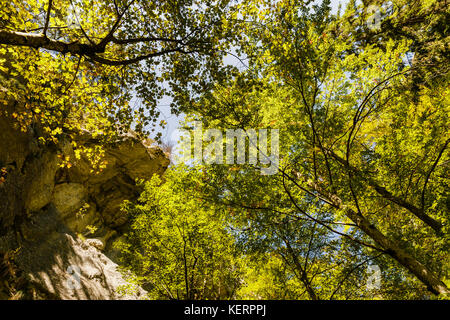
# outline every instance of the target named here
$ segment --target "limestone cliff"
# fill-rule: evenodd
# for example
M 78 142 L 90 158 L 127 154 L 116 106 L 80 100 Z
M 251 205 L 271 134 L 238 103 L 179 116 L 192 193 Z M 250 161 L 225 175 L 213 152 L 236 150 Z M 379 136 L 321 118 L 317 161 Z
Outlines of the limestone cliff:
M 25 133 L 15 129 L 9 119 L 0 116 L 0 168 L 3 168 L 0 191 L 0 299 L 14 298 L 89 299 L 105 299 L 138 298 L 144 291 L 140 288 L 134 296 L 121 297 L 116 291 L 117 287 L 126 283 L 121 274 L 117 271 L 116 254 L 111 244 L 127 229 L 127 216 L 119 209 L 123 200 L 136 200 L 140 191 L 135 182 L 137 178 L 148 179 L 154 174 L 162 174 L 170 162 L 160 148 L 146 144 L 131 135 L 123 136 L 106 148 L 105 160 L 107 164 L 101 173 L 92 173 L 88 161 L 82 157 L 74 162 L 70 168 L 59 166 L 61 156 L 70 156 L 74 160 L 72 142 L 62 136 L 58 145 L 43 148 L 38 146 L 36 137 L 31 129 Z M 77 143 L 87 146 L 99 143 L 87 133 L 78 134 Z

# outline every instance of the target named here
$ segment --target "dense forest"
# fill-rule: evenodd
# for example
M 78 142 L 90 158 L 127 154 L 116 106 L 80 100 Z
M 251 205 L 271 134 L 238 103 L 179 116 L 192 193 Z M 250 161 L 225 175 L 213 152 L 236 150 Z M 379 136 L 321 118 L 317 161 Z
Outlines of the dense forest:
M 450 50 L 448 1 L 416 1 L 349 0 L 338 6 L 337 1 L 263 0 L 169 0 L 165 1 L 123 0 L 90 1 L 82 0 L 0 0 L 0 116 L 19 132 L 34 135 L 38 149 L 58 148 L 63 141 L 70 141 L 71 156 L 59 156 L 58 170 L 69 177 L 80 159 L 84 159 L 92 176 L 108 169 L 108 149 L 118 138 L 131 132 L 137 140 L 160 146 L 171 165 L 151 177 L 133 177 L 140 194 L 121 201 L 117 216 L 126 216 L 129 222 L 114 244 L 118 266 L 128 282 L 116 289 L 123 294 L 145 289 L 147 299 L 283 299 L 288 300 L 395 299 L 448 299 L 450 280 L 449 237 L 450 197 L 449 180 Z M 176 143 L 162 139 L 159 105 L 163 99 L 171 99 L 170 112 L 184 117 L 178 128 L 185 133 Z M 0 191 L 11 194 L 14 167 L 0 156 Z M 0 236 L 6 233 L 7 201 L 0 214 Z M 79 143 L 80 132 L 88 132 L 95 144 Z M 31 209 L 22 218 L 35 215 Z

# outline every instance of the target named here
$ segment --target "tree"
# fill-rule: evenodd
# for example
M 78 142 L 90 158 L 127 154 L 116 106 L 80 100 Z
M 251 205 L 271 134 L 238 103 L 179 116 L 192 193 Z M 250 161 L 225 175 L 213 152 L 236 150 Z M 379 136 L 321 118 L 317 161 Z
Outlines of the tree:
M 227 1 L 51 1 L 45 3 L 16 1 L 0 4 L 0 96 L 2 116 L 12 117 L 23 130 L 32 130 L 44 143 L 56 143 L 62 135 L 75 135 L 86 130 L 108 142 L 132 128 L 145 138 L 149 124 L 157 119 L 157 102 L 166 94 L 173 98 L 173 112 L 186 112 L 188 120 L 202 120 L 204 128 L 237 129 L 275 128 L 280 130 L 280 157 L 276 174 L 260 176 L 260 164 L 191 165 L 171 168 L 161 181 L 156 177 L 147 183 L 139 203 L 124 206 L 134 222 L 120 247 L 124 255 L 124 269 L 132 272 L 134 283 L 146 286 L 152 298 L 166 299 L 229 298 L 347 299 L 352 298 L 422 298 L 433 292 L 440 299 L 448 294 L 449 203 L 448 182 L 448 124 L 449 120 L 448 53 L 445 24 L 447 14 L 441 1 L 401 1 L 389 6 L 387 1 L 350 1 L 344 12 L 330 13 L 330 2 L 249 0 L 237 4 Z M 374 263 L 381 268 L 382 286 L 376 293 L 366 287 L 367 273 L 363 270 Z M 228 51 L 235 51 L 246 70 L 224 65 L 223 60 Z M 377 5 L 383 17 L 379 27 L 369 26 L 370 5 Z M 83 150 L 100 162 L 101 151 Z M 135 109 L 132 100 L 141 103 Z
M 157 103 L 165 94 L 173 97 L 173 112 L 178 113 L 192 97 L 209 87 L 214 80 L 226 76 L 231 68 L 223 68 L 222 59 L 235 35 L 232 31 L 233 25 L 226 21 L 234 16 L 235 8 L 229 1 L 124 1 L 120 0 L 102 1 L 23 1 L 1 2 L 0 9 L 0 102 L 6 106 L 0 110 L 3 115 L 13 118 L 24 131 L 41 126 L 37 133 L 43 138 L 42 142 L 56 142 L 62 133 L 72 134 L 81 128 L 93 132 L 107 142 L 132 129 L 146 137 L 159 115 Z
M 386 38 L 382 46 L 359 41 L 346 22 L 347 14 L 356 12 L 351 3 L 343 17 L 331 16 L 328 1 L 312 8 L 301 1 L 280 1 L 263 11 L 251 7 L 243 17 L 248 23 L 246 43 L 242 47 L 242 53 L 249 58 L 249 69 L 237 80 L 229 81 L 213 93 L 205 94 L 196 111 L 200 118 L 208 119 L 210 127 L 234 126 L 243 128 L 272 127 L 281 129 L 281 149 L 279 173 L 271 177 L 257 179 L 257 173 L 242 177 L 251 167 L 238 165 L 236 170 L 226 172 L 216 185 L 216 190 L 228 191 L 216 199 L 227 199 L 247 210 L 250 206 L 268 219 L 288 214 L 314 222 L 334 234 L 356 243 L 360 248 L 358 261 L 369 261 L 382 254 L 378 260 L 387 274 L 396 274 L 386 292 L 392 292 L 393 282 L 415 287 L 419 296 L 424 292 L 417 279 L 432 293 L 446 295 L 449 289 L 441 279 L 447 279 L 448 229 L 448 182 L 445 176 L 448 160 L 448 85 L 442 81 L 434 82 L 432 89 L 420 85 L 419 100 L 412 99 L 409 83 L 411 74 L 415 69 L 404 58 L 415 48 L 407 38 Z M 317 208 L 331 215 L 328 220 L 317 215 Z M 343 290 L 340 281 L 332 290 Z M 221 112 L 207 112 L 212 105 Z M 357 270 L 347 263 L 346 270 Z M 348 281 L 350 276 L 344 276 L 341 281 Z
M 123 254 L 123 270 L 132 271 L 134 283 L 142 286 L 148 290 L 150 299 L 233 299 L 240 284 L 240 264 L 234 244 L 234 240 L 224 221 L 224 215 L 218 207 L 201 203 L 198 189 L 202 187 L 201 172 L 178 168 L 172 168 L 166 172 L 163 183 L 158 176 L 154 176 L 145 186 L 145 190 L 140 197 L 140 204 L 126 206 L 124 210 L 132 217 L 132 223 L 129 231 L 118 245 Z
M 352 3 L 352 10 L 347 10 L 345 14 L 346 20 L 341 22 L 349 25 L 349 31 L 354 29 L 356 40 L 364 43 L 382 47 L 391 39 L 398 41 L 406 39 L 410 40 L 410 48 L 411 54 L 408 58 L 413 66 L 409 80 L 410 90 L 414 93 L 420 90 L 421 86 L 431 87 L 445 80 L 449 70 L 449 50 L 446 39 L 446 19 L 448 19 L 448 12 L 446 12 L 446 3 L 441 1 L 398 1 L 394 2 L 374 0 L 375 1 L 364 1 L 364 6 L 356 6 Z M 379 26 L 372 27 L 367 23 L 373 14 L 379 14 Z M 418 94 L 413 94 L 413 98 L 419 98 Z

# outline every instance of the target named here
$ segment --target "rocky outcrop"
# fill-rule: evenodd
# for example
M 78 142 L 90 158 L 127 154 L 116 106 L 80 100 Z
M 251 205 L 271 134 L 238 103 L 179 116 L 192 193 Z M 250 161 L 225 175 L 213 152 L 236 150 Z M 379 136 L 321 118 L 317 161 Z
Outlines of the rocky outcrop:
M 105 166 L 100 173 L 92 172 L 90 162 L 83 157 L 75 157 L 72 141 L 62 136 L 58 145 L 39 147 L 33 133 L 17 131 L 8 119 L 0 116 L 0 167 L 4 178 L 0 184 L 0 261 L 3 256 L 11 260 L 0 262 L 0 280 L 12 279 L 23 287 L 21 294 L 26 298 L 87 299 L 137 299 L 145 292 L 138 287 L 134 296 L 122 296 L 117 293 L 117 287 L 127 284 L 116 263 L 117 254 L 111 244 L 126 231 L 128 218 L 120 208 L 124 200 L 136 200 L 141 190 L 136 184 L 136 179 L 148 179 L 154 174 L 162 174 L 170 162 L 161 149 L 139 140 L 131 134 L 124 136 L 105 148 Z M 99 143 L 86 132 L 81 132 L 76 138 L 77 145 L 94 146 Z M 72 160 L 70 168 L 60 166 L 60 159 L 68 156 Z M 8 288 L 0 286 L 0 299 L 8 298 Z

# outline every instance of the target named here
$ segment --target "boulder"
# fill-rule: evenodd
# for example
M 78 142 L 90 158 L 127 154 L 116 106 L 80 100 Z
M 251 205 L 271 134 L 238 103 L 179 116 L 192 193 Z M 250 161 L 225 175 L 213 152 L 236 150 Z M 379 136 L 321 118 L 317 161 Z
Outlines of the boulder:
M 25 171 L 25 175 L 31 178 L 27 189 L 25 201 L 25 209 L 29 212 L 37 211 L 49 203 L 51 199 L 55 183 L 55 175 L 58 168 L 58 160 L 56 154 L 49 152 L 45 152 L 42 156 L 38 155 L 34 155 L 34 158 L 28 163 L 26 163 Z
M 57 210 L 62 216 L 63 218 L 68 217 L 71 215 L 75 215 L 85 205 L 87 198 L 87 190 L 82 184 L 78 183 L 62 183 L 55 186 L 53 191 L 53 195 L 51 201 L 55 206 Z
M 26 278 L 31 293 L 25 298 L 80 299 L 138 299 L 146 293 L 142 288 L 136 288 L 135 294 L 126 297 L 118 293 L 121 286 L 127 284 L 125 277 L 118 269 L 117 260 L 120 254 L 112 246 L 127 228 L 128 217 L 120 208 L 124 200 L 136 201 L 141 191 L 135 179 L 150 179 L 153 174 L 162 174 L 169 164 L 169 160 L 161 149 L 138 139 L 132 134 L 125 135 L 105 148 L 106 167 L 99 173 L 92 172 L 89 161 L 82 157 L 76 159 L 70 139 L 66 136 L 61 137 L 59 144 L 54 146 L 39 147 L 31 132 L 21 133 L 11 124 L 11 120 L 0 115 L 0 124 L 5 124 L 5 131 L 0 132 L 0 167 L 7 168 L 6 180 L 0 183 L 0 254 L 14 251 L 14 264 L 18 267 L 17 272 Z M 75 144 L 91 147 L 100 142 L 84 131 L 78 138 Z M 70 157 L 72 167 L 60 167 L 60 157 Z

